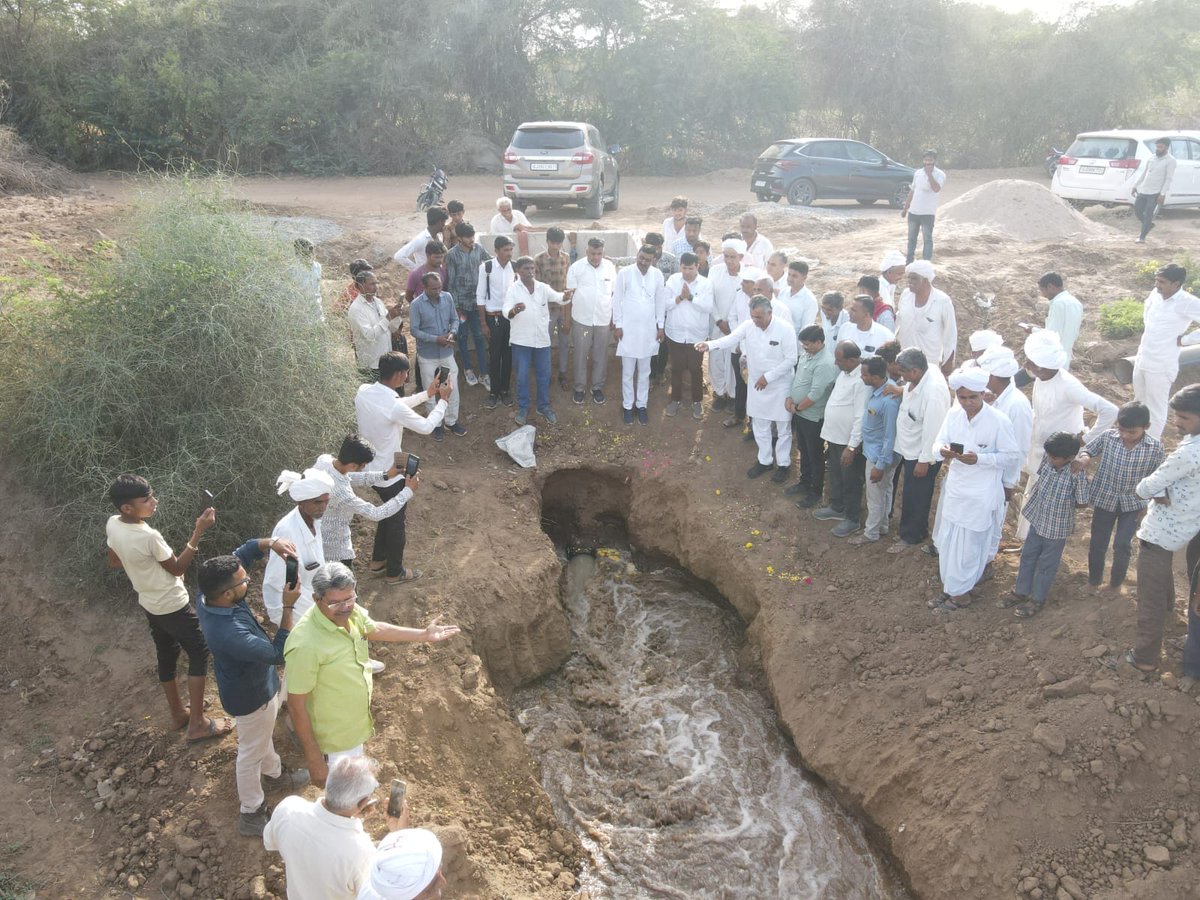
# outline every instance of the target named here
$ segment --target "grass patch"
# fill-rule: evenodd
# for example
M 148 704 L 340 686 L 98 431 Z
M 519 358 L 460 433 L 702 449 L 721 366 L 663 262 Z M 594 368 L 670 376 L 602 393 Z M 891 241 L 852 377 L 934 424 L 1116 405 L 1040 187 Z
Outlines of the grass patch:
M 1105 339 L 1121 339 L 1141 334 L 1144 330 L 1143 315 L 1143 303 L 1137 299 L 1127 297 L 1102 305 L 1100 311 L 1099 332 Z
M 177 550 L 191 532 L 205 488 L 217 495 L 217 527 L 205 537 L 202 557 L 228 552 L 245 538 L 267 534 L 289 503 L 275 494 L 275 477 L 281 468 L 302 469 L 339 440 L 353 423 L 353 397 L 359 378 L 339 323 L 317 322 L 296 280 L 290 241 L 266 232 L 232 207 L 223 181 L 166 179 L 136 205 L 128 238 L 119 247 L 103 246 L 69 278 L 33 277 L 5 299 L 0 327 L 0 352 L 7 358 L 0 370 L 0 440 L 28 484 L 51 501 L 63 558 L 74 575 L 104 572 L 104 522 L 114 512 L 104 496 L 113 478 L 124 471 L 141 474 L 151 482 L 162 504 L 152 523 Z
M 32 900 L 36 897 L 37 885 L 34 881 L 12 872 L 0 870 L 0 900 Z

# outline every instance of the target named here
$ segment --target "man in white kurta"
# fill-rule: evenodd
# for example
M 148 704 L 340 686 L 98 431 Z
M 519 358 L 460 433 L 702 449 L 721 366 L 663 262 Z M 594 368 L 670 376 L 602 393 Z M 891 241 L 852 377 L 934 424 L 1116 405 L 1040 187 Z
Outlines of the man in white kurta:
M 749 478 L 755 478 L 770 470 L 773 460 L 777 471 L 771 479 L 779 484 L 786 480 L 792 442 L 789 413 L 786 408 L 788 393 L 798 358 L 798 346 L 792 326 L 771 314 L 771 300 L 756 295 L 750 302 L 750 320 L 720 339 L 696 345 L 701 352 L 742 344 L 747 359 L 749 391 L 747 401 L 747 413 L 753 420 L 753 431 L 758 450 L 758 461 L 747 473 Z M 778 435 L 772 447 L 772 426 Z
M 771 241 L 757 231 L 758 222 L 755 215 L 748 213 L 739 219 L 739 230 L 746 246 L 743 262 L 747 265 L 765 269 L 769 258 L 774 251 L 774 247 Z
M 986 397 L 989 403 L 1009 419 L 1021 458 L 1005 469 L 1003 480 L 1006 502 L 1010 501 L 1019 483 L 1023 463 L 1029 452 L 1033 431 L 1033 410 L 1028 398 L 1017 388 L 1012 379 L 1021 368 L 1011 348 L 996 344 L 983 352 L 976 360 L 970 361 L 989 374 Z M 1004 520 L 1003 515 L 994 534 L 991 557 L 994 558 L 999 549 Z
M 296 546 L 300 593 L 293 613 L 295 622 L 313 605 L 312 578 L 315 570 L 325 563 L 321 518 L 328 506 L 334 486 L 333 481 L 326 473 L 311 467 L 302 474 L 286 470 L 280 474 L 278 481 L 278 493 L 287 492 L 296 505 L 276 523 L 271 535 L 272 539 L 288 539 Z M 265 607 L 270 621 L 279 626 L 283 610 L 283 595 L 286 577 L 286 559 L 272 552 L 265 568 L 262 592 Z
M 635 265 L 626 267 L 617 276 L 612 299 L 612 322 L 618 342 L 616 354 L 622 361 L 622 395 L 624 424 L 631 424 L 635 413 L 640 424 L 648 425 L 647 407 L 651 361 L 665 337 L 664 328 L 666 297 L 662 272 L 654 264 L 653 247 L 645 246 L 639 250 Z
M 1057 431 L 1077 435 L 1085 431 L 1084 410 L 1090 410 L 1096 414 L 1095 423 L 1082 439 L 1086 444 L 1111 427 L 1115 421 L 1118 410 L 1114 404 L 1088 389 L 1066 369 L 1068 358 L 1055 332 L 1043 330 L 1032 333 L 1025 341 L 1024 351 L 1031 374 L 1035 376 L 1032 404 L 1034 428 L 1024 468 L 1028 475 L 1023 495 L 1029 496 L 1044 454 L 1044 442 Z M 1021 516 L 1017 532 L 1018 539 L 1024 541 L 1029 529 L 1029 521 Z
M 722 245 L 722 262 L 712 266 L 708 277 L 713 291 L 712 323 L 710 329 L 710 338 L 719 339 L 730 332 L 729 317 L 737 293 L 741 285 L 740 272 L 746 247 L 745 242 L 739 239 L 726 239 Z M 714 410 L 724 409 L 732 404 L 736 391 L 736 382 L 731 361 L 731 349 L 721 349 L 709 353 L 709 379 L 712 389 Z
M 1185 334 L 1192 323 L 1200 323 L 1200 300 L 1182 289 L 1187 271 L 1181 266 L 1172 264 L 1160 269 L 1156 275 L 1155 288 L 1144 301 L 1143 317 L 1144 329 L 1134 363 L 1133 382 L 1135 398 L 1145 403 L 1150 410 L 1151 424 L 1148 432 L 1152 437 L 1160 438 L 1165 427 L 1170 391 L 1178 372 L 1180 347 L 1200 343 L 1200 330 Z
M 895 310 L 897 297 L 897 286 L 904 276 L 906 263 L 904 254 L 894 250 L 888 250 L 883 257 L 880 266 L 880 279 L 879 294 L 884 301 Z
M 808 264 L 802 261 L 794 261 L 788 264 L 785 288 L 777 294 L 775 300 L 786 305 L 791 313 L 792 322 L 798 336 L 800 331 L 809 325 L 816 323 L 819 306 L 817 300 L 812 292 L 805 284 L 808 274 Z M 826 341 L 831 344 L 834 336 L 827 336 Z
M 933 287 L 936 272 L 931 262 L 920 260 L 907 265 L 908 287 L 901 295 L 896 310 L 896 337 L 903 347 L 916 347 L 924 352 L 930 364 L 938 365 L 946 375 L 954 368 L 956 347 L 958 338 L 956 317 L 953 303 L 947 294 Z
M 1020 458 L 1011 424 L 1003 414 L 984 402 L 983 396 L 988 380 L 987 373 L 977 367 L 955 370 L 948 379 L 959 403 L 950 409 L 934 442 L 933 451 L 947 462 L 948 470 L 942 484 L 939 506 L 940 514 L 934 537 L 938 551 L 939 569 L 944 593 L 931 604 L 936 610 L 948 612 L 969 604 L 968 593 L 975 587 L 989 560 L 994 531 L 1005 507 L 1003 480 L 1005 470 Z

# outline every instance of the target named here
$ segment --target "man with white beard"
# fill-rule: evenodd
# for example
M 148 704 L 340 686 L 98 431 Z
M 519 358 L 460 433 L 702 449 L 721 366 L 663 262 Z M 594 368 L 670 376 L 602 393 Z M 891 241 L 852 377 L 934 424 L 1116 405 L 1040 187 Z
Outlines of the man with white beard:
M 729 320 L 737 292 L 741 286 L 740 272 L 746 247 L 745 242 L 736 238 L 729 238 L 722 242 L 722 262 L 712 265 L 708 278 L 713 291 L 712 324 L 710 330 L 710 339 L 719 339 L 731 332 Z M 719 349 L 709 353 L 709 379 L 713 394 L 713 410 L 720 410 L 729 407 L 733 402 L 736 391 L 736 381 L 732 365 L 730 349 Z
M 785 482 L 790 462 L 791 442 L 790 416 L 786 403 L 798 357 L 798 346 L 792 326 L 772 314 L 770 300 L 757 294 L 750 302 L 750 320 L 718 340 L 698 343 L 695 349 L 704 352 L 742 344 L 746 355 L 750 389 L 747 401 L 747 413 L 753 420 L 753 432 L 758 450 L 758 461 L 746 474 L 750 479 L 757 478 L 771 469 L 773 459 L 777 470 L 771 480 L 776 483 Z M 772 447 L 773 425 L 777 436 Z
M 942 593 L 928 604 L 937 611 L 950 612 L 971 605 L 971 594 L 989 561 L 995 531 L 1005 509 L 1004 474 L 1020 457 L 1011 424 L 1005 415 L 983 401 L 989 377 L 980 367 L 954 370 L 948 381 L 959 403 L 948 412 L 932 448 L 948 465 L 948 472 L 942 484 L 938 521 L 933 539 L 937 547 Z

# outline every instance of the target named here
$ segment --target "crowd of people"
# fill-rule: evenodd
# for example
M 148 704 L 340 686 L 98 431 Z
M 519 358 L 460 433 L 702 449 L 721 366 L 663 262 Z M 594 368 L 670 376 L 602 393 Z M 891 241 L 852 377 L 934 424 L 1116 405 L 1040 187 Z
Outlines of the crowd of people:
M 678 196 L 658 230 L 644 235 L 633 258 L 609 258 L 602 238 L 546 228 L 544 252 L 527 253 L 534 226 L 503 197 L 490 224 L 490 252 L 481 246 L 460 202 L 427 211 L 427 227 L 397 251 L 394 259 L 408 270 L 404 302 L 385 303 L 370 262 L 355 259 L 342 303 L 363 382 L 353 402 L 358 430 L 302 471 L 281 471 L 277 489 L 294 504 L 269 533 L 200 564 L 194 603 L 182 582 L 217 511 L 205 509 L 179 555 L 148 522 L 159 505 L 151 485 L 136 475 L 120 475 L 112 485 L 107 537 L 111 565 L 125 568 L 148 620 L 172 725 L 194 742 L 237 734 L 238 829 L 284 855 L 290 898 L 423 898 L 441 895 L 440 847 L 431 832 L 409 827 L 407 807 L 388 818 L 389 833 L 376 847 L 363 831 L 362 818 L 376 802 L 378 765 L 363 753 L 375 729 L 370 711 L 373 677 L 385 665 L 368 651 L 377 642 L 442 642 L 459 634 L 453 624 L 408 628 L 374 620 L 357 601 L 357 571 L 400 586 L 422 575 L 405 563 L 407 509 L 421 482 L 401 444 L 406 430 L 442 441 L 466 433 L 461 375 L 485 411 L 507 406 L 519 427 L 536 411 L 549 426 L 557 423 L 550 377 L 574 404 L 605 405 L 609 354 L 621 360 L 621 422 L 650 426 L 651 384 L 667 384 L 664 417 L 714 415 L 755 445 L 749 480 L 766 476 L 807 515 L 852 545 L 889 544 L 886 553 L 923 552 L 937 559 L 941 588 L 928 604 L 939 615 L 970 607 L 1000 551 L 1010 504 L 1019 514 L 1008 541 L 1020 550 L 1019 574 L 999 605 L 1027 619 L 1045 607 L 1079 507 L 1092 507 L 1087 578 L 1098 591 L 1122 586 L 1138 539 L 1136 640 L 1125 661 L 1144 673 L 1158 670 L 1167 617 L 1174 608 L 1173 554 L 1187 546 L 1190 573 L 1200 556 L 1200 384 L 1171 394 L 1181 345 L 1200 342 L 1200 301 L 1183 289 L 1187 274 L 1179 264 L 1163 266 L 1145 303 L 1145 329 L 1134 365 L 1135 400 L 1119 407 L 1084 386 L 1069 370 L 1085 309 L 1056 272 L 1043 274 L 1036 289 L 1050 304 L 1045 321 L 1013 336 L 982 329 L 969 335 L 962 356 L 954 300 L 938 286 L 928 229 L 923 260 L 912 258 L 923 221 L 910 228 L 908 252 L 887 251 L 877 269 L 817 297 L 808 285 L 809 264 L 777 250 L 750 213 L 712 245 L 702 237 L 703 220 Z M 285 767 L 273 745 L 274 725 L 284 703 L 307 768 Z M 1200 612 L 1190 600 L 1183 674 L 1200 678 Z M 369 562 L 358 563 L 349 527 L 355 516 L 377 523 Z M 222 705 L 232 719 L 204 715 L 204 689 L 210 655 Z M 293 795 L 270 809 L 266 791 L 293 791 L 312 781 L 326 790 L 314 803 Z M 264 623 L 246 602 L 253 571 L 263 561 Z M 936 196 L 946 176 L 927 159 L 925 193 Z M 1170 413 L 1182 439 L 1169 455 L 1160 439 Z M 181 651 L 188 656 L 188 697 L 178 694 L 176 668 Z M 315 270 L 310 246 L 300 248 L 307 281 Z M 417 361 L 413 367 L 403 327 L 406 313 Z

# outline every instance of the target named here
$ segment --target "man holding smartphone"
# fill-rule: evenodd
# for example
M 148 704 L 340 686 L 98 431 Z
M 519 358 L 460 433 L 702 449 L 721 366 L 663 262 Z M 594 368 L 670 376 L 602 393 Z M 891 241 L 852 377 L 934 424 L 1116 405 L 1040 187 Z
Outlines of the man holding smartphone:
M 454 355 L 458 325 L 458 315 L 452 296 L 442 289 L 442 279 L 437 272 L 427 272 L 421 280 L 425 291 L 413 301 L 409 311 L 411 332 L 416 340 L 419 365 L 423 383 L 432 385 L 440 372 L 445 376 L 440 382 L 451 385 L 451 393 L 443 425 L 439 425 L 433 429 L 434 441 L 442 442 L 446 427 L 457 436 L 464 436 L 468 430 L 458 421 L 460 403 L 458 387 L 458 367 Z
M 333 480 L 326 473 L 310 467 L 302 474 L 286 470 L 278 478 L 279 493 L 287 492 L 296 506 L 279 520 L 272 532 L 271 538 L 290 542 L 295 549 L 299 591 L 295 606 L 295 616 L 297 620 L 312 606 L 312 573 L 325 562 L 321 519 L 329 504 L 334 486 Z M 276 625 L 281 625 L 287 577 L 287 565 L 284 557 L 272 553 L 265 570 L 262 591 L 264 603 L 269 618 Z

